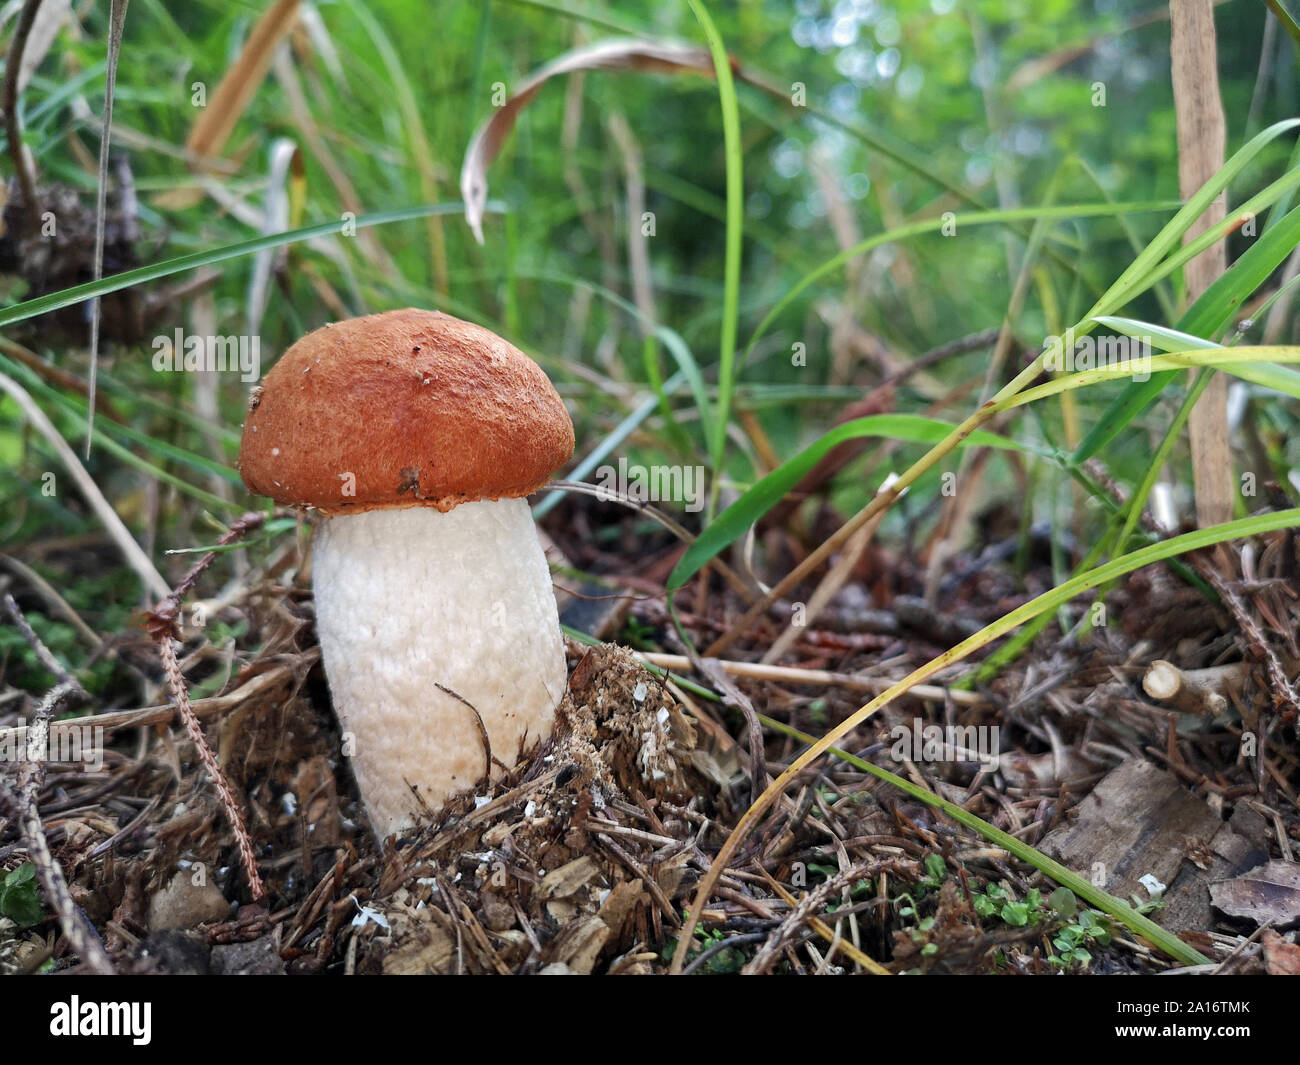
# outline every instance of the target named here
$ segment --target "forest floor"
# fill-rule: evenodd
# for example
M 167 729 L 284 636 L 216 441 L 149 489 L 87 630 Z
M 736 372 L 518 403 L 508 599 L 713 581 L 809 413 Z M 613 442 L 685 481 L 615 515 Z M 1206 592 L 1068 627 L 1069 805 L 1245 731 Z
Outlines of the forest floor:
M 98 649 L 163 693 L 151 709 L 64 706 L 59 721 L 105 727 L 103 764 L 50 762 L 37 785 L 42 834 L 117 971 L 220 972 L 666 972 L 697 886 L 754 796 L 806 746 L 786 729 L 818 737 L 891 683 L 1053 583 L 1047 533 L 1005 534 L 985 522 L 978 551 L 952 558 L 928 600 L 921 545 L 868 545 L 813 623 L 797 628 L 775 668 L 758 663 L 789 624 L 776 609 L 715 658 L 666 676 L 639 659 L 686 652 L 664 607 L 663 586 L 682 546 L 626 509 L 571 496 L 543 522 L 565 624 L 604 643 L 569 642 L 570 683 L 553 740 L 528 763 L 421 831 L 376 845 L 344 758 L 316 648 L 310 592 L 299 571 L 304 537 L 283 537 L 256 578 L 212 601 L 206 629 L 185 628 L 181 663 L 197 715 L 244 812 L 266 897 L 255 902 L 216 789 L 167 699 L 156 646 L 142 626 L 112 635 Z M 841 748 L 980 818 L 1141 911 L 1207 959 L 1198 969 L 1244 973 L 1300 970 L 1300 948 L 1278 933 L 1300 918 L 1300 886 L 1287 876 L 1300 833 L 1294 711 L 1270 681 L 1270 669 L 1297 659 L 1296 542 L 1280 532 L 1259 551 L 1241 546 L 1198 561 L 1223 573 L 1217 603 L 1162 564 L 1132 573 L 1107 598 L 1110 623 L 1073 642 L 1053 625 L 992 681 L 963 688 L 950 682 L 971 664 L 943 673 L 879 710 L 841 742 Z M 702 912 L 685 968 L 693 972 L 1156 972 L 1183 964 L 980 831 L 853 764 L 829 757 L 799 776 L 728 861 Z M 83 962 L 47 906 L 32 924 L 0 917 L 0 966 L 11 972 L 74 968 Z M 696 647 L 705 648 L 735 622 L 747 605 L 721 579 L 688 585 L 679 616 Z M 105 565 L 108 545 L 25 545 L 30 560 L 71 575 Z M 787 525 L 758 530 L 766 570 L 783 573 L 805 550 Z M 13 870 L 29 852 L 16 817 L 0 821 L 0 866 Z M 1153 662 L 1168 662 L 1185 689 L 1166 703 L 1143 691 Z M 11 695 L 0 706 L 0 740 L 13 741 L 30 708 Z M 28 586 L 16 603 L 27 615 L 58 610 Z

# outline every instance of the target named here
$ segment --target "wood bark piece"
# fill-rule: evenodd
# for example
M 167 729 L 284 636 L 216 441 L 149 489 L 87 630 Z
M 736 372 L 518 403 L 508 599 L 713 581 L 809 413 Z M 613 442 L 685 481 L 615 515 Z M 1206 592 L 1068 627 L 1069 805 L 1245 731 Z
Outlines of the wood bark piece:
M 1239 806 L 1227 824 L 1202 800 L 1185 789 L 1174 776 L 1143 760 L 1128 760 L 1105 777 L 1075 811 L 1072 822 L 1053 831 L 1042 841 L 1041 850 L 1126 902 L 1134 895 L 1143 902 L 1152 897 L 1141 880 L 1149 875 L 1168 887 L 1163 895 L 1164 907 L 1151 914 L 1153 920 L 1175 932 L 1210 929 L 1213 921 L 1208 883 L 1242 873 L 1268 857 L 1258 842 L 1265 828 L 1258 814 Z

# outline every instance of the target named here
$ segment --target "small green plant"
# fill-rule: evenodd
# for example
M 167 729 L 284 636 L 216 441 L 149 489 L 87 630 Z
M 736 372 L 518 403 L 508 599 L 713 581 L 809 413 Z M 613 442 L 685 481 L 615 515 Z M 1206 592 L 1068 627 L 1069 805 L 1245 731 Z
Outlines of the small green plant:
M 1084 968 L 1092 962 L 1092 954 L 1085 947 L 1092 944 L 1105 947 L 1111 941 L 1112 931 L 1104 916 L 1094 911 L 1086 909 L 1078 913 L 1076 920 L 1065 925 L 1056 932 L 1052 939 L 1053 946 L 1059 953 L 1049 958 L 1052 964 L 1066 969 L 1074 963 Z
M 948 876 L 948 871 L 946 863 L 942 856 L 936 853 L 931 853 L 924 858 L 923 867 L 927 876 L 916 883 L 916 892 L 915 896 L 906 892 L 900 893 L 893 900 L 901 917 L 918 916 L 917 909 L 918 899 L 924 899 L 928 891 L 937 891 Z M 924 920 L 919 923 L 923 930 L 929 927 Z
M 933 928 L 936 922 L 934 917 L 926 917 L 919 921 L 915 929 L 910 930 L 910 934 L 914 942 L 921 943 Z M 939 949 L 938 944 L 933 942 L 927 942 L 921 949 L 921 956 L 928 957 L 937 954 Z
M 928 877 L 920 883 L 925 887 L 935 889 L 939 888 L 948 875 L 948 871 L 946 863 L 942 856 L 936 853 L 927 854 L 923 864 Z
M 1050 963 L 1063 969 L 1073 966 L 1085 967 L 1093 961 L 1088 946 L 1107 946 L 1114 935 L 1107 916 L 1095 910 L 1079 908 L 1077 897 L 1068 889 L 1058 888 L 1045 900 L 1037 889 L 1031 889 L 1018 901 L 1012 899 L 1006 889 L 999 884 L 993 883 L 973 896 L 974 908 L 982 919 L 997 918 L 1012 927 L 1018 928 L 1040 924 L 1047 925 L 1052 945 L 1058 953 L 1049 956 Z
M 30 862 L 26 862 L 8 873 L 0 881 L 0 914 L 10 919 L 23 928 L 31 927 L 41 921 L 42 907 L 37 888 L 35 866 Z
M 973 904 L 977 914 L 983 918 L 997 917 L 1009 926 L 1020 928 L 1040 921 L 1048 916 L 1044 908 L 1041 892 L 1033 888 L 1020 900 L 1013 900 L 1004 887 L 992 882 L 984 891 L 973 896 Z
M 649 651 L 654 649 L 656 632 L 654 626 L 629 614 L 625 620 L 618 638 L 619 643 L 637 650 Z
M 810 862 L 807 866 L 807 871 L 810 875 L 818 877 L 824 880 L 829 880 L 840 871 L 837 866 L 827 864 Z
M 705 961 L 698 971 L 704 974 L 715 975 L 724 975 L 739 972 L 748 959 L 740 947 L 728 946 L 717 951 Z M 720 930 L 709 930 L 696 933 L 695 939 L 700 951 L 692 951 L 691 956 L 694 957 L 723 941 L 727 936 Z M 661 958 L 665 963 L 670 962 L 678 942 L 675 938 L 668 941 L 661 952 Z

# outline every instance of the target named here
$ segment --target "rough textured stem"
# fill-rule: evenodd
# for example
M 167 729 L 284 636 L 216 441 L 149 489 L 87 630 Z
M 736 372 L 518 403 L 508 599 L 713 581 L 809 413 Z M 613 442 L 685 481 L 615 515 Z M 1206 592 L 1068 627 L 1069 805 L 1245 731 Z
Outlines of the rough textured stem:
M 485 764 L 483 730 L 487 730 L 493 766 L 512 766 L 549 735 L 567 679 L 557 611 L 547 566 L 525 499 L 467 502 L 445 513 L 422 506 L 331 516 L 318 526 L 313 565 L 317 626 L 323 662 L 351 764 L 375 833 L 382 838 L 414 824 L 423 815 L 436 814 L 449 799 L 480 784 Z

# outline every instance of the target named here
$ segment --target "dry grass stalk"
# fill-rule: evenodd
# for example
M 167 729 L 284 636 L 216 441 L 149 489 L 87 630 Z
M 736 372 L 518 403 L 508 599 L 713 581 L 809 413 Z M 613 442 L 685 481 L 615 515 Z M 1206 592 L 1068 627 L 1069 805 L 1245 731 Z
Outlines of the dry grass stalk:
M 46 899 L 54 908 L 64 935 L 73 950 L 93 972 L 103 975 L 113 974 L 114 968 L 102 943 L 72 899 L 67 882 L 49 846 L 38 809 L 38 796 L 44 780 L 50 721 L 55 713 L 84 698 L 86 694 L 79 684 L 59 663 L 32 630 L 11 595 L 3 597 L 6 610 L 35 653 L 41 664 L 58 678 L 56 686 L 46 695 L 26 731 L 25 756 L 19 768 L 15 787 L 0 779 L 0 808 L 5 808 L 17 823 Z
M 194 711 L 176 652 L 177 623 L 183 599 L 218 553 L 214 550 L 204 554 L 169 595 L 147 616 L 145 626 L 157 645 L 172 698 L 205 769 L 218 790 L 219 797 L 235 837 L 253 898 L 260 903 L 265 897 L 265 889 L 258 872 L 254 850 L 238 803 L 213 751 L 207 742 L 198 718 Z M 248 513 L 239 518 L 218 541 L 218 548 L 235 542 L 266 521 L 266 513 Z

